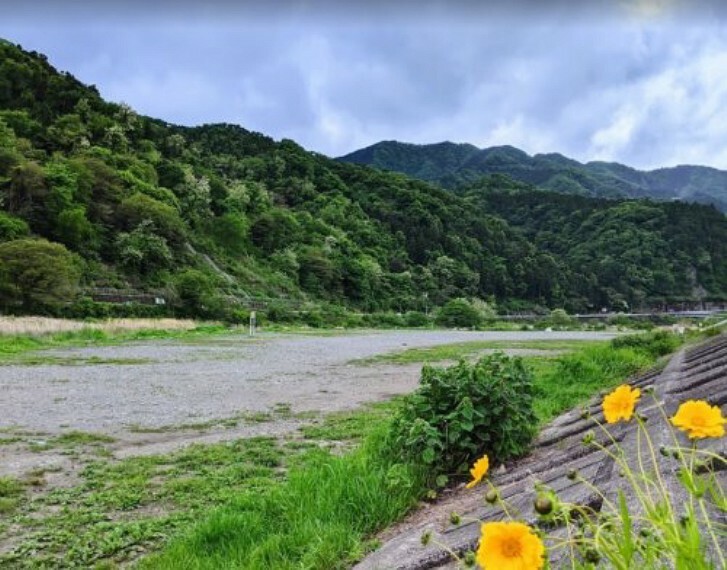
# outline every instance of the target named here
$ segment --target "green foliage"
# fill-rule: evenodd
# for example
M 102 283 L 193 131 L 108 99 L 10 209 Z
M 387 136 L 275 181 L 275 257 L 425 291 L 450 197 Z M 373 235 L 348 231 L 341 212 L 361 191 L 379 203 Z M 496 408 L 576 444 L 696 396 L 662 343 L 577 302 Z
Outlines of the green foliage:
M 401 517 L 415 502 L 423 489 L 421 473 L 410 466 L 394 463 L 382 456 L 380 435 L 372 434 L 363 446 L 344 456 L 336 456 L 318 449 L 307 452 L 299 466 L 290 471 L 287 481 L 265 493 L 253 492 L 241 494 L 229 507 L 221 509 L 209 516 L 188 535 L 178 538 L 160 556 L 150 557 L 142 562 L 141 568 L 160 569 L 185 567 L 204 569 L 231 567 L 265 570 L 271 568 L 342 568 L 348 566 L 362 551 L 362 539 Z
M 179 245 L 184 241 L 185 232 L 183 223 L 176 209 L 144 194 L 137 193 L 121 201 L 120 207 L 120 216 L 127 228 L 132 229 L 138 227 L 143 221 L 150 221 L 158 234 L 172 244 Z
M 404 321 L 406 326 L 411 327 L 425 327 L 430 325 L 431 321 L 428 316 L 424 313 L 416 311 L 409 311 L 404 316 Z
M 423 367 L 420 386 L 416 392 L 404 399 L 401 411 L 396 417 L 390 435 L 390 447 L 393 453 L 427 466 L 431 479 L 438 475 L 462 472 L 476 458 L 486 453 L 495 461 L 501 462 L 524 453 L 536 431 L 537 420 L 533 410 L 533 375 L 520 358 L 495 353 L 470 364 L 463 361 L 454 366 L 446 368 Z
M 683 204 L 596 200 L 536 191 L 529 185 L 498 174 L 481 181 L 482 168 L 518 168 L 535 176 L 540 168 L 577 166 L 554 154 L 534 159 L 537 167 L 520 168 L 531 159 L 517 149 L 503 147 L 483 153 L 472 147 L 446 143 L 422 150 L 394 145 L 372 150 L 381 159 L 407 162 L 406 172 L 426 178 L 441 178 L 456 169 L 458 179 L 478 181 L 455 193 L 397 174 L 340 162 L 306 151 L 290 140 L 278 141 L 233 125 L 176 126 L 138 115 L 126 106 L 104 102 L 96 90 L 53 68 L 43 56 L 4 42 L 0 45 L 0 242 L 32 236 L 59 242 L 85 260 L 84 286 L 156 289 L 166 285 L 171 274 L 206 266 L 221 278 L 214 284 L 217 296 L 282 298 L 324 306 L 336 305 L 375 315 L 370 317 L 342 317 L 320 309 L 304 310 L 299 317 L 312 325 L 357 323 L 393 326 L 412 325 L 402 315 L 433 311 L 454 299 L 471 298 L 482 319 L 493 320 L 495 306 L 507 310 L 561 307 L 571 312 L 611 307 L 618 310 L 679 300 L 727 298 L 727 220 L 713 208 Z M 560 178 L 562 187 L 594 188 L 603 175 L 593 171 Z M 443 318 L 453 327 L 477 324 L 460 304 L 461 314 Z M 421 169 L 413 153 L 426 159 Z
M 573 324 L 573 320 L 564 309 L 558 308 L 552 310 L 547 321 L 551 324 L 557 327 L 567 327 Z
M 155 270 L 169 267 L 173 260 L 173 255 L 165 238 L 155 233 L 153 223 L 149 220 L 144 220 L 129 233 L 122 232 L 118 234 L 115 245 L 120 266 L 130 271 L 145 274 Z
M 479 311 L 466 299 L 462 298 L 458 298 L 448 302 L 441 308 L 437 314 L 436 319 L 437 324 L 447 327 L 473 328 L 478 326 L 482 322 L 482 317 Z
M 18 239 L 27 236 L 29 232 L 28 224 L 23 220 L 2 211 L 0 211 L 0 241 L 9 241 Z
M 61 245 L 42 240 L 23 239 L 0 243 L 0 303 L 7 309 L 19 309 L 25 311 L 42 311 L 64 302 L 71 301 L 75 294 L 80 273 L 77 258 Z
M 658 331 L 650 333 L 630 335 L 617 337 L 611 340 L 611 344 L 615 349 L 624 348 L 629 348 L 644 352 L 656 358 L 674 352 L 683 342 L 677 335 L 664 331 Z
M 677 336 L 669 333 L 655 332 L 617 337 L 604 346 L 590 346 L 580 351 L 558 357 L 554 362 L 543 374 L 539 375 L 536 385 L 536 412 L 541 419 L 547 420 L 564 411 L 583 402 L 595 391 L 614 386 L 630 376 L 644 371 L 653 366 L 658 357 L 672 352 L 683 342 Z
M 248 250 L 249 238 L 249 225 L 248 221 L 244 216 L 234 213 L 226 213 L 215 220 L 212 225 L 211 232 L 217 242 L 228 252 L 234 255 L 242 255 Z
M 594 197 L 647 197 L 664 200 L 677 199 L 714 204 L 723 211 L 727 210 L 727 199 L 721 191 L 727 183 L 727 173 L 712 168 L 695 166 L 681 166 L 644 172 L 616 163 L 590 162 L 585 165 L 556 153 L 531 156 L 512 146 L 503 146 L 480 149 L 468 144 L 445 143 L 418 145 L 389 141 L 384 141 L 342 157 L 338 160 L 400 172 L 450 188 L 486 179 L 495 181 L 496 185 L 516 191 L 534 185 L 543 190 Z
M 174 277 L 174 287 L 183 315 L 203 315 L 207 317 L 219 316 L 222 312 L 222 302 L 217 294 L 216 283 L 210 276 L 196 269 L 186 269 Z

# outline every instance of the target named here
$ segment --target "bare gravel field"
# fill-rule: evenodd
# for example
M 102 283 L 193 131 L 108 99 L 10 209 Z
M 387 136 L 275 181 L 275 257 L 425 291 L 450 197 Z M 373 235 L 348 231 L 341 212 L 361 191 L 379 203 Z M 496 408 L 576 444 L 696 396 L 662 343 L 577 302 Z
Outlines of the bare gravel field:
M 420 366 L 380 364 L 361 366 L 352 361 L 398 350 L 470 341 L 587 340 L 606 340 L 614 334 L 598 332 L 478 332 L 456 331 L 379 331 L 329 335 L 289 335 L 263 334 L 252 339 L 242 335 L 212 336 L 191 341 L 151 341 L 110 346 L 42 351 L 54 364 L 14 365 L 0 366 L 0 444 L 0 473 L 16 473 L 63 458 L 52 453 L 33 454 L 28 445 L 42 448 L 47 440 L 75 430 L 114 437 L 111 447 L 116 457 L 149 453 L 161 453 L 192 442 L 209 442 L 262 434 L 276 435 L 294 430 L 306 420 L 305 413 L 338 411 L 410 391 L 417 385 Z M 21 440 L 16 446 L 10 442 L 14 437 Z M 267 413 L 265 421 L 254 421 Z

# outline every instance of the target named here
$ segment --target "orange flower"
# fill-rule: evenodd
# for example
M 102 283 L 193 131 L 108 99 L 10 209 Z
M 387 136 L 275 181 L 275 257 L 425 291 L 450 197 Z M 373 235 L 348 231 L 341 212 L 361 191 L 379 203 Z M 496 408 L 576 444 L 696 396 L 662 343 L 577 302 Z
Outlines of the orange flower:
M 482 534 L 476 556 L 477 563 L 485 570 L 541 570 L 544 565 L 545 548 L 540 538 L 525 524 L 518 522 L 491 522 L 482 525 Z
M 637 388 L 632 388 L 627 385 L 621 385 L 605 397 L 602 404 L 605 418 L 607 423 L 611 424 L 616 423 L 622 419 L 628 422 L 633 415 L 636 404 L 640 397 L 641 391 Z
M 474 465 L 470 470 L 471 475 L 473 480 L 469 482 L 466 486 L 467 490 L 468 489 L 472 488 L 478 484 L 486 474 L 489 468 L 489 459 L 487 455 L 484 455 L 483 457 L 476 461 Z
M 710 406 L 706 401 L 700 400 L 688 400 L 680 405 L 675 416 L 671 418 L 671 423 L 682 431 L 686 432 L 689 438 L 694 439 L 699 439 L 711 437 L 721 437 L 725 435 L 725 430 L 724 426 L 727 421 L 722 415 L 720 408 L 717 406 Z

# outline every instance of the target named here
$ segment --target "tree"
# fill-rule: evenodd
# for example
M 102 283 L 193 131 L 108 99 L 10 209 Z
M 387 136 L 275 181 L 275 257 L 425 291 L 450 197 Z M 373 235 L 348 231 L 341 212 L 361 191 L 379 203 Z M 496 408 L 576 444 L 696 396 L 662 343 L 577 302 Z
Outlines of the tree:
M 0 210 L 0 241 L 7 241 L 19 239 L 28 235 L 29 231 L 28 224 L 23 220 L 10 215 Z
M 172 264 L 173 257 L 166 240 L 155 233 L 153 223 L 148 220 L 143 220 L 135 229 L 128 233 L 121 232 L 116 241 L 117 256 L 122 266 L 128 270 L 137 271 L 141 273 L 148 273 L 154 270 L 166 268 Z
M 157 233 L 166 239 L 169 243 L 177 246 L 183 244 L 185 233 L 184 225 L 176 209 L 144 194 L 136 193 L 121 202 L 119 213 L 127 228 L 134 228 L 145 220 L 151 221 Z
M 480 312 L 466 299 L 462 298 L 457 298 L 448 302 L 442 307 L 437 315 L 436 320 L 437 324 L 448 327 L 452 327 L 473 328 L 480 324 L 481 320 Z
M 78 259 L 62 245 L 44 240 L 22 239 L 0 243 L 0 302 L 7 308 L 18 307 L 25 311 L 42 311 L 65 302 L 70 302 L 75 295 L 80 275 Z
M 220 298 L 217 294 L 216 285 L 213 279 L 206 274 L 196 269 L 186 269 L 178 274 L 174 282 L 174 288 L 182 311 L 188 315 L 201 315 L 207 317 L 218 317 L 222 307 Z

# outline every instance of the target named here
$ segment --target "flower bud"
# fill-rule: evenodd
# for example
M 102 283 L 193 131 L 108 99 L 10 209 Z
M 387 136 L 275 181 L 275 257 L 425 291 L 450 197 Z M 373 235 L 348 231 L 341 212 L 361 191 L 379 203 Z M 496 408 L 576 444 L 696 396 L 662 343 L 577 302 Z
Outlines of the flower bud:
M 493 504 L 497 502 L 499 498 L 499 496 L 496 490 L 495 489 L 491 489 L 486 493 L 485 498 L 486 502 L 490 504 Z
M 420 540 L 422 545 L 426 546 L 430 543 L 432 538 L 432 534 L 430 530 L 426 530 L 421 536 Z
M 572 481 L 576 479 L 578 475 L 578 471 L 575 469 L 569 469 L 566 476 L 568 479 Z
M 553 510 L 553 502 L 548 496 L 540 495 L 535 499 L 534 504 L 534 508 L 537 513 L 541 515 L 546 515 L 550 514 Z
M 594 442 L 595 436 L 593 432 L 594 431 L 589 431 L 585 433 L 582 439 L 582 443 L 585 445 L 588 445 Z
M 450 523 L 454 525 L 459 525 L 461 521 L 461 518 L 459 514 L 453 511 L 450 515 Z

